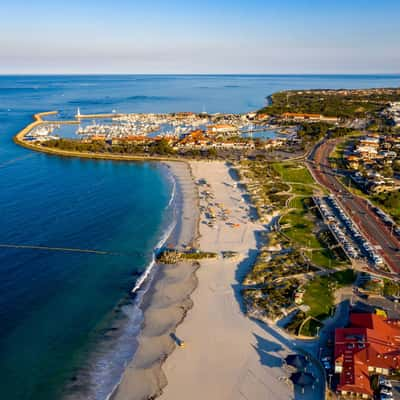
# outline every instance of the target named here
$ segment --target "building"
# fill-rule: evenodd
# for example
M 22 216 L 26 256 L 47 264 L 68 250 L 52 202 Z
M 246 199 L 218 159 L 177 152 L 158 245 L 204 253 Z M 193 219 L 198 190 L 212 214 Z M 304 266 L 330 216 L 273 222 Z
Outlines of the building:
M 388 375 L 400 369 L 400 321 L 387 319 L 385 315 L 381 315 L 366 313 L 350 313 L 350 325 L 346 328 L 339 328 L 335 330 L 335 373 L 340 374 L 337 392 L 343 396 L 357 396 L 366 399 L 372 399 L 374 395 L 370 380 L 370 376 L 374 374 Z
M 339 118 L 335 117 L 327 117 L 320 114 L 300 113 L 296 113 L 286 112 L 282 114 L 282 118 L 285 120 L 289 120 L 301 122 L 302 121 L 310 121 L 319 122 L 317 121 L 332 123 L 337 123 L 339 122 Z
M 350 169 L 352 169 L 356 170 L 359 168 L 360 164 L 360 160 L 358 156 L 351 154 L 346 157 L 346 160 Z
M 130 136 L 119 137 L 113 138 L 111 139 L 111 143 L 112 145 L 133 144 L 141 144 L 146 143 L 151 141 L 151 138 L 148 137 L 143 135 L 132 135 Z
M 229 124 L 216 124 L 214 125 L 209 125 L 207 128 L 207 133 L 210 134 L 238 134 L 238 129 L 236 126 Z
M 282 114 L 282 118 L 286 120 L 302 121 L 306 120 L 313 121 L 320 121 L 321 115 L 319 114 L 299 113 L 295 113 L 287 112 Z

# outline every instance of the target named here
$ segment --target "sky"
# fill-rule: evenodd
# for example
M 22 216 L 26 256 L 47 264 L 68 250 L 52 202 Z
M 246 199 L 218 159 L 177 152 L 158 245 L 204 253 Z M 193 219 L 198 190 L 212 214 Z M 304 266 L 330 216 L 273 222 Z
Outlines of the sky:
M 263 73 L 267 74 L 358 73 L 400 73 L 400 0 L 213 0 L 192 1 L 188 0 L 96 0 L 5 0 L 0 2 L 0 74 L 53 73 L 159 73 L 163 74 L 210 73 Z

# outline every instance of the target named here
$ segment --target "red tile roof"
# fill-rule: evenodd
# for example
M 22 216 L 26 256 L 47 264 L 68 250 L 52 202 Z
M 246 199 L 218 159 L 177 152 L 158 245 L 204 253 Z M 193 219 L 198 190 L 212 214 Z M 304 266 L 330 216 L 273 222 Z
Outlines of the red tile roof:
M 391 370 L 400 368 L 400 321 L 394 320 L 389 320 L 381 316 L 375 314 L 357 313 L 350 314 L 350 326 L 347 328 L 340 328 L 335 330 L 335 363 L 342 365 L 343 369 L 340 376 L 340 382 L 338 386 L 338 391 L 346 391 L 365 394 L 372 396 L 373 392 L 370 385 L 368 367 L 382 368 Z

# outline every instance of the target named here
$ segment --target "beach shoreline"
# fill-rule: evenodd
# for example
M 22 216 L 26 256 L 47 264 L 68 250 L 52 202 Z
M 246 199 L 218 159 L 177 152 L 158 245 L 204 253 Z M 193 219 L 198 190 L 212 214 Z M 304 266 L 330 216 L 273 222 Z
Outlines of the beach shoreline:
M 188 190 L 182 190 L 185 212 L 197 210 L 198 232 L 196 236 L 200 250 L 218 253 L 218 258 L 210 260 L 200 260 L 199 264 L 185 263 L 158 266 L 150 289 L 146 295 L 143 305 L 144 319 L 137 352 L 125 371 L 123 378 L 111 397 L 112 400 L 145 400 L 159 398 L 163 400 L 204 399 L 240 399 L 246 398 L 259 399 L 267 397 L 282 400 L 293 398 L 293 387 L 287 382 L 282 360 L 290 351 L 287 340 L 265 325 L 251 319 L 245 314 L 241 294 L 241 281 L 253 264 L 260 245 L 259 233 L 265 229 L 265 225 L 250 219 L 250 206 L 243 197 L 247 194 L 240 189 L 233 168 L 224 162 L 214 161 L 197 161 L 190 163 L 190 191 L 199 193 L 198 200 L 188 196 Z M 217 218 L 214 227 L 209 227 L 204 211 L 208 202 L 214 206 L 228 209 L 229 221 Z M 181 221 L 187 232 L 190 219 L 184 211 Z M 223 251 L 233 251 L 238 254 L 232 258 L 222 257 Z M 178 245 L 186 242 L 180 232 Z M 177 345 L 178 341 L 185 341 L 185 349 Z M 207 181 L 206 188 L 197 183 L 203 180 Z M 210 201 L 205 192 L 213 193 Z M 197 231 L 192 227 L 192 233 Z
M 245 392 L 248 398 L 261 399 L 268 393 L 278 400 L 291 399 L 293 390 L 287 382 L 283 368 L 283 360 L 290 350 L 286 341 L 269 327 L 250 320 L 245 314 L 241 294 L 241 282 L 253 264 L 259 248 L 259 234 L 266 227 L 251 218 L 250 205 L 244 198 L 246 194 L 238 184 L 238 178 L 233 168 L 224 161 L 195 161 L 154 158 L 114 156 L 106 154 L 98 157 L 111 160 L 162 161 L 174 178 L 177 188 L 176 208 L 179 214 L 174 229 L 162 245 L 182 250 L 190 246 L 218 254 L 216 259 L 197 262 L 180 262 L 168 265 L 156 263 L 138 284 L 146 283 L 139 304 L 143 317 L 137 340 L 136 352 L 124 371 L 121 379 L 107 399 L 116 400 L 147 400 L 159 397 L 166 400 L 195 399 L 242 399 Z M 64 155 L 93 158 L 94 153 L 68 152 Z M 235 257 L 226 259 L 222 254 L 226 251 L 236 253 Z M 211 210 L 217 210 L 218 217 L 210 219 Z M 43 151 L 31 144 L 24 146 L 35 150 Z M 49 151 L 59 157 L 64 151 Z M 191 350 L 178 346 L 184 341 Z
M 177 346 L 177 339 L 174 335 L 177 326 L 182 323 L 188 311 L 193 305 L 190 297 L 197 285 L 196 271 L 199 267 L 198 263 L 182 262 L 171 265 L 156 263 L 147 292 L 144 295 L 140 307 L 143 313 L 143 322 L 138 338 L 138 347 L 133 359 L 127 366 L 121 380 L 109 398 L 113 400 L 124 399 L 148 399 L 160 395 L 167 382 L 161 365 Z M 168 246 L 182 249 L 187 246 L 195 247 L 198 237 L 198 224 L 199 220 L 197 192 L 189 164 L 185 162 L 169 162 L 165 164 L 177 183 L 176 207 L 179 214 L 175 228 L 166 242 Z

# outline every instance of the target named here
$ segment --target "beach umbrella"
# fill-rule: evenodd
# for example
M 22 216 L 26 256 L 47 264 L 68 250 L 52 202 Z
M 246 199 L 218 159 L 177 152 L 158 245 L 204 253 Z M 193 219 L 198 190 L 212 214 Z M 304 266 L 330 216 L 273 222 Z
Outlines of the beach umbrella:
M 301 386 L 303 387 L 312 385 L 315 381 L 315 377 L 310 373 L 302 372 L 297 372 L 292 374 L 290 378 L 292 382 L 296 385 Z
M 308 362 L 305 356 L 297 354 L 290 354 L 292 355 L 288 355 L 285 359 L 286 364 L 296 368 L 299 369 L 303 369 L 307 366 Z

